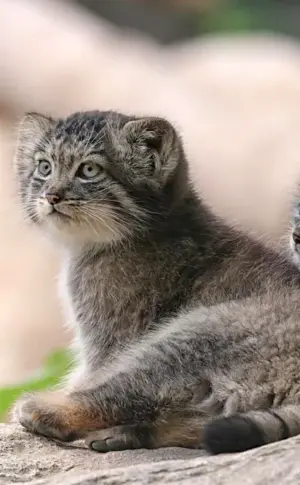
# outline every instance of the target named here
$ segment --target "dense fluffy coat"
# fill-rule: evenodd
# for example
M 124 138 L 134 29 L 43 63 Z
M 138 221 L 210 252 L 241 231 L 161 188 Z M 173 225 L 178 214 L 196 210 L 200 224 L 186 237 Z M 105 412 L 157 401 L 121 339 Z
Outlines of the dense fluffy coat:
M 69 321 L 76 328 L 79 363 L 64 390 L 24 398 L 15 406 L 15 415 L 28 430 L 61 440 L 72 440 L 85 436 L 89 445 L 99 451 L 143 447 L 177 446 L 206 447 L 213 452 L 242 450 L 297 434 L 300 430 L 300 418 L 298 372 L 300 359 L 298 321 L 299 309 L 299 272 L 291 263 L 216 218 L 196 196 L 189 182 L 187 166 L 181 142 L 173 127 L 164 119 L 131 117 L 112 112 L 76 113 L 65 119 L 54 120 L 41 115 L 29 114 L 22 122 L 16 161 L 21 200 L 26 216 L 63 247 L 64 255 L 61 290 Z

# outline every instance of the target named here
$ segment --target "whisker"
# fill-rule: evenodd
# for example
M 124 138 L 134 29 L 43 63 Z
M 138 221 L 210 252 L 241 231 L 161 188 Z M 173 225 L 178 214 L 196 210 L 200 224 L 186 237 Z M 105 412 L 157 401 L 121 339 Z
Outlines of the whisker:
M 115 225 L 121 228 L 122 232 L 126 231 L 126 233 L 133 233 L 133 225 L 131 221 L 130 228 L 127 221 L 128 213 L 124 210 L 122 211 L 118 210 L 117 213 L 109 208 L 105 208 L 104 213 L 105 217 L 108 217 L 109 212 L 109 218 L 113 221 Z M 145 230 L 145 221 L 140 219 L 133 215 L 132 217 L 134 220 L 134 230 L 143 233 Z M 97 211 L 98 214 L 104 208 L 99 208 L 99 205 L 94 207 L 93 205 L 88 209 L 92 211 L 92 215 Z
M 113 220 L 114 224 L 121 227 L 123 232 L 125 227 L 127 233 L 132 233 L 134 229 L 130 228 L 129 229 L 129 225 L 126 221 L 128 214 L 124 209 L 120 208 L 122 210 L 118 210 L 117 214 L 109 209 L 105 209 L 105 216 L 109 210 L 109 216 L 111 220 Z M 136 215 L 131 215 L 134 222 L 134 228 L 135 232 L 143 233 L 145 230 L 145 218 L 140 218 Z M 99 205 L 95 207 L 92 205 L 89 210 L 94 210 L 91 215 L 95 212 L 99 213 Z M 130 225 L 132 227 L 132 221 Z
M 96 230 L 96 229 L 92 224 L 90 220 L 83 214 L 82 215 L 82 216 L 86 224 L 90 227 L 97 237 L 99 236 L 99 234 Z
M 115 237 L 120 237 L 121 233 L 121 232 L 116 230 L 116 228 L 112 227 L 105 219 L 105 218 L 100 216 L 100 214 L 96 214 L 92 211 L 84 209 L 86 210 L 80 212 L 88 216 L 91 220 L 95 220 L 99 222 L 105 226 Z

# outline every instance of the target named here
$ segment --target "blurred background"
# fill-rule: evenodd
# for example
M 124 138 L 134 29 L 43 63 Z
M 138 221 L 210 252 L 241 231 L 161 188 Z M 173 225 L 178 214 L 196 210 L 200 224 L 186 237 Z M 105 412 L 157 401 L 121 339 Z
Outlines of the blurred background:
M 72 336 L 64 327 L 64 320 L 56 294 L 60 254 L 22 221 L 13 174 L 13 159 L 18 121 L 25 111 L 41 111 L 58 117 L 80 109 L 113 109 L 136 114 L 156 114 L 168 117 L 182 134 L 190 163 L 191 176 L 196 188 L 217 213 L 261 238 L 268 244 L 279 248 L 288 223 L 290 200 L 300 178 L 300 3 L 293 0 L 0 0 L 0 187 L 2 195 L 0 212 L 0 418 L 13 399 L 24 389 L 45 387 L 55 382 L 69 365 L 64 349 Z

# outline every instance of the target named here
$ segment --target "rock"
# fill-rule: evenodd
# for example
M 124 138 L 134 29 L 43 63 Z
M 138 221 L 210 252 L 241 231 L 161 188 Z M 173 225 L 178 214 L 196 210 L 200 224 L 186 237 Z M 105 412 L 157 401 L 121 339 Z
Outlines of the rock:
M 10 485 L 18 483 L 37 485 L 83 485 L 168 484 L 192 485 L 201 483 L 201 485 L 261 485 L 278 484 L 283 485 L 298 484 L 300 477 L 300 436 L 241 454 L 210 456 L 201 451 L 180 449 L 142 450 L 103 454 L 92 453 L 80 444 L 76 447 L 61 447 L 43 438 L 32 436 L 16 425 L 0 425 L 0 485 Z

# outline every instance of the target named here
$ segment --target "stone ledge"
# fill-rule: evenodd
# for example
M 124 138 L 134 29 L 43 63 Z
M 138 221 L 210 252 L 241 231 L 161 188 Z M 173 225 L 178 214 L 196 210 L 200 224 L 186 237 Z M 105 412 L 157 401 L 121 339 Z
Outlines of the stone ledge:
M 179 449 L 169 449 L 149 451 L 142 450 L 103 454 L 93 453 L 86 449 L 70 448 L 62 448 L 47 440 L 30 435 L 16 425 L 0 425 L 0 485 L 10 485 L 18 483 L 34 485 L 84 485 L 167 484 L 193 485 L 201 483 L 201 485 L 240 485 L 244 484 L 263 485 L 275 484 L 286 485 L 300 485 L 300 437 L 263 447 L 246 453 L 211 457 L 200 451 Z

